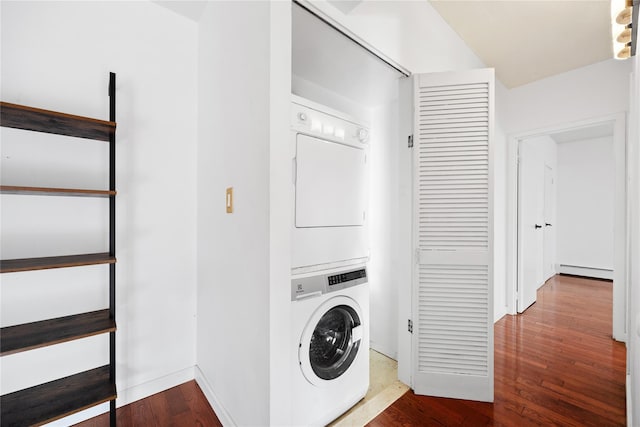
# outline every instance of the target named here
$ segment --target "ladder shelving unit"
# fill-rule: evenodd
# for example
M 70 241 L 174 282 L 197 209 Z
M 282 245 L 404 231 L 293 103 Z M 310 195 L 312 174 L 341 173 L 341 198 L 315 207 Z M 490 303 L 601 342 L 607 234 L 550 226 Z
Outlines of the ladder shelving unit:
M 109 269 L 109 308 L 1 328 L 0 333 L 0 355 L 4 356 L 101 334 L 109 334 L 109 364 L 22 390 L 0 396 L 0 424 L 4 426 L 25 426 L 45 424 L 102 403 L 110 402 L 110 425 L 116 426 L 116 343 L 115 339 L 116 323 L 116 253 L 116 233 L 115 222 L 116 192 L 115 119 L 116 115 L 115 74 L 109 73 L 109 121 L 100 120 L 4 102 L 0 102 L 0 126 L 107 142 L 109 146 L 109 190 L 15 186 L 0 186 L 0 193 L 29 196 L 94 197 L 109 199 L 109 252 L 32 258 L 0 260 L 0 273 L 6 273 L 107 264 Z

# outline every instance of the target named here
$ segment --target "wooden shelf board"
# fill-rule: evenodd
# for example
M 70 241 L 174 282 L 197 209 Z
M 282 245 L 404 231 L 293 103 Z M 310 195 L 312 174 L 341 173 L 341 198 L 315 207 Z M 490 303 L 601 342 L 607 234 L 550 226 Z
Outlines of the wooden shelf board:
M 102 190 L 78 189 L 57 188 L 41 187 L 11 186 L 0 186 L 0 192 L 4 194 L 34 195 L 55 196 L 95 197 L 107 197 L 116 195 L 116 191 Z
M 109 141 L 111 136 L 115 133 L 116 123 L 114 122 L 73 115 L 15 104 L 4 102 L 0 102 L 0 126 L 35 131 L 103 141 Z
M 0 424 L 8 426 L 20 426 L 41 425 L 64 417 L 99 404 L 116 398 L 116 389 L 115 384 L 110 378 L 109 365 L 101 367 L 12 393 L 0 396 Z
M 0 328 L 0 355 L 7 355 L 73 340 L 115 331 L 116 325 L 108 309 L 78 314 L 52 319 Z
M 0 260 L 0 273 L 28 271 L 57 268 L 72 267 L 102 264 L 112 264 L 116 262 L 116 258 L 107 253 L 95 253 L 93 254 L 71 255 L 35 258 Z

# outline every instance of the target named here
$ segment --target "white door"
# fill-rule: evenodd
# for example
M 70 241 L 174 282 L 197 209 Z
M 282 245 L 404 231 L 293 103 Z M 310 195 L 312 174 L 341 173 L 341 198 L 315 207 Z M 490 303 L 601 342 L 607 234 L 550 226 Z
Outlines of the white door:
M 486 401 L 493 401 L 493 341 L 492 214 L 490 152 L 493 127 L 494 72 L 490 69 L 473 71 L 414 75 L 414 245 L 417 257 L 413 283 L 412 388 L 418 394 Z
M 544 158 L 542 148 L 534 142 L 522 140 L 519 147 L 518 216 L 519 231 L 518 246 L 521 269 L 518 273 L 518 312 L 522 312 L 536 301 L 536 291 L 543 281 L 544 221 Z
M 555 259 L 555 236 L 553 227 L 555 222 L 555 185 L 553 173 L 553 169 L 549 166 L 545 164 L 544 175 L 544 226 L 543 231 L 544 249 L 543 260 L 544 258 L 543 273 L 543 282 L 552 277 L 555 273 L 554 261 Z

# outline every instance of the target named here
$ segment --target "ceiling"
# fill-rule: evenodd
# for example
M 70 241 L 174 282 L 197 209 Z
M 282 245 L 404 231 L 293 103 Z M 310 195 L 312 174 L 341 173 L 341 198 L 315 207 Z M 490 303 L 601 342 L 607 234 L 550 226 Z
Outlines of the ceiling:
M 431 4 L 487 66 L 495 68 L 497 77 L 508 89 L 554 75 L 612 58 L 610 4 L 608 0 L 542 0 L 532 1 L 516 0 L 486 1 L 430 0 Z
M 612 58 L 610 11 L 610 0 L 429 0 L 436 10 L 488 67 L 495 68 L 497 77 L 507 88 L 512 88 L 554 75 Z M 200 0 L 152 0 L 156 3 L 197 22 L 202 15 L 207 2 Z M 345 13 L 351 12 L 362 0 L 328 0 Z

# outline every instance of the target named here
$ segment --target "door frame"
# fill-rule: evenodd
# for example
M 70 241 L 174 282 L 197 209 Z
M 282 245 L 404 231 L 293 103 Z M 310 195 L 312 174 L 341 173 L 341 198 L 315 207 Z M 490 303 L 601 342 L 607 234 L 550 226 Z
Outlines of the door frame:
M 547 246 L 549 238 L 547 222 L 551 219 L 554 223 L 549 226 L 553 227 L 557 223 L 557 219 L 556 215 L 557 209 L 555 201 L 557 194 L 555 186 L 557 166 L 553 167 L 545 162 L 544 165 L 544 206 L 543 204 L 545 222 L 543 230 L 543 281 L 545 282 L 555 274 L 555 266 L 551 267 L 551 275 L 548 274 L 546 269 L 548 265 L 545 261 L 547 256 L 551 255 L 553 260 L 557 254 L 555 249 L 550 255 Z M 551 171 L 551 188 L 547 188 L 547 171 Z M 550 232 L 554 234 L 553 243 L 556 243 L 557 239 L 554 228 L 552 228 Z M 548 211 L 549 207 L 549 195 L 553 201 L 550 211 Z
M 628 283 L 628 250 L 626 193 L 627 173 L 626 146 L 627 142 L 626 113 L 618 113 L 612 115 L 561 124 L 533 130 L 511 134 L 507 138 L 507 202 L 506 211 L 507 227 L 506 232 L 507 260 L 506 295 L 507 313 L 513 315 L 517 313 L 518 258 L 518 153 L 519 141 L 523 139 L 601 124 L 613 123 L 613 130 L 614 159 L 616 167 L 614 205 L 614 271 L 613 294 L 613 328 L 612 335 L 615 340 L 626 342 L 627 336 L 627 308 L 626 299 Z
M 520 239 L 523 229 L 520 228 L 521 222 L 521 216 L 523 200 L 520 197 L 520 192 L 522 184 L 522 157 L 523 145 L 528 138 L 523 137 L 517 140 L 517 154 L 519 161 L 517 167 L 517 187 L 518 193 L 516 218 L 517 232 L 517 264 L 518 268 L 517 273 L 516 304 L 515 310 L 518 314 L 523 312 L 536 302 L 536 298 L 534 297 L 533 302 L 525 307 L 518 307 L 517 301 L 520 299 L 521 304 L 524 297 L 524 292 L 523 287 L 524 277 L 523 268 L 519 268 L 523 265 L 524 257 L 522 250 L 522 243 Z M 544 259 L 544 238 L 542 237 L 540 250 L 543 251 L 542 259 Z M 542 269 L 541 274 L 542 278 L 544 275 L 543 260 L 538 267 Z M 542 156 L 542 165 L 545 166 L 545 161 L 546 159 L 543 154 L 537 154 Z M 537 283 L 536 286 L 540 287 L 543 283 Z M 544 201 L 544 188 L 543 190 L 543 203 Z

